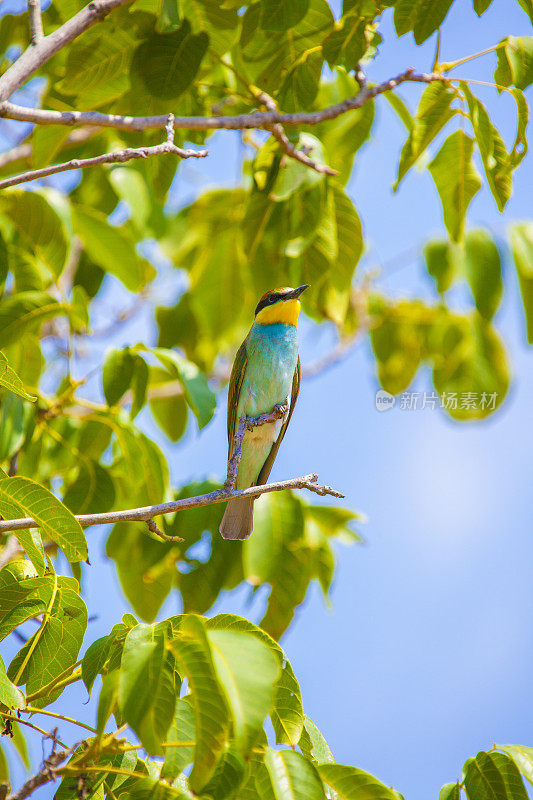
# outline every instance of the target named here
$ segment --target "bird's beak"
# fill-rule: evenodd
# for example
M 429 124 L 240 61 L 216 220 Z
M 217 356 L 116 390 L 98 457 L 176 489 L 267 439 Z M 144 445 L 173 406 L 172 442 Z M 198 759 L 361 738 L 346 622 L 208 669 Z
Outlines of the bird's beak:
M 285 296 L 285 299 L 297 299 L 306 289 L 310 287 L 310 285 L 309 284 L 305 284 L 295 289 L 291 292 Z

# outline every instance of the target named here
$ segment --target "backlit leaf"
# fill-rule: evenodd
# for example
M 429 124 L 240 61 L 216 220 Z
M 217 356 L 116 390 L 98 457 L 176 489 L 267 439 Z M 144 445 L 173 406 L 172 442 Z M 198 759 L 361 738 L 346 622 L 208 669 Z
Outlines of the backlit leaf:
M 487 753 L 481 750 L 475 758 L 468 759 L 463 768 L 464 774 L 463 780 L 468 800 L 527 800 L 528 796 L 521 778 L 519 770 L 513 760 L 507 754 L 495 752 Z
M 16 373 L 14 369 L 10 366 L 5 355 L 0 350 L 0 385 L 5 387 L 17 394 L 24 399 L 34 401 L 36 398 L 25 391 L 22 381 Z
M 467 209 L 472 199 L 481 187 L 481 181 L 478 173 L 472 161 L 473 140 L 459 129 L 448 137 L 428 168 L 435 182 L 441 200 L 445 225 L 452 241 L 461 241 L 463 236 L 465 217 Z
M 325 800 L 325 794 L 323 785 L 315 766 L 298 752 L 291 750 L 278 751 L 268 748 L 264 761 L 265 769 L 260 771 L 256 779 L 256 783 L 259 795 L 267 800 Z
M 416 114 L 412 119 L 412 127 L 408 137 L 402 149 L 398 170 L 398 177 L 394 186 L 395 190 L 407 172 L 417 161 L 447 122 L 457 113 L 450 105 L 455 96 L 455 92 L 441 82 L 436 82 L 428 85 L 422 94 Z
M 452 3 L 452 0 L 433 0 L 429 2 L 425 0 L 399 0 L 395 5 L 394 16 L 394 22 L 396 30 L 398 36 L 402 36 L 409 31 L 413 31 L 416 44 L 421 44 L 438 29 L 444 20 Z
M 342 800 L 358 800 L 369 797 L 373 800 L 398 800 L 398 794 L 392 789 L 382 783 L 372 775 L 355 767 L 332 764 L 320 764 L 317 768 L 320 775 L 324 782 L 334 789 Z
M 513 85 L 517 88 L 524 90 L 533 82 L 533 36 L 516 37 L 508 35 L 500 44 L 497 51 L 498 63 L 494 76 L 495 83 L 501 86 L 509 86 Z
M 61 548 L 69 561 L 74 562 L 87 559 L 88 555 L 85 535 L 80 525 L 71 512 L 49 491 L 35 482 L 25 477 L 17 476 L 0 480 L 0 511 L 5 519 L 10 519 L 29 516 L 39 523 L 41 533 L 44 537 L 57 543 Z

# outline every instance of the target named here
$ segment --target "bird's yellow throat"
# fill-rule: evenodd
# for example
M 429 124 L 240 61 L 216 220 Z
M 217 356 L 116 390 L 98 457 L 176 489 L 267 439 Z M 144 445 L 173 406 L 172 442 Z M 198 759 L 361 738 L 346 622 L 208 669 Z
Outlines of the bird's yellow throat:
M 298 298 L 279 302 L 271 306 L 267 306 L 258 313 L 255 319 L 256 323 L 265 325 L 274 324 L 288 324 L 296 327 L 301 306 Z

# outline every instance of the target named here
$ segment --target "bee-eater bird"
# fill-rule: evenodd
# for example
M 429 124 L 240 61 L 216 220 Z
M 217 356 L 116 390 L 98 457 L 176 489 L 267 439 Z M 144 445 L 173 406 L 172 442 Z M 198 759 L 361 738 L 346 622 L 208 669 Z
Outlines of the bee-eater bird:
M 304 285 L 295 289 L 284 287 L 267 292 L 260 300 L 255 310 L 255 320 L 249 333 L 236 354 L 229 385 L 227 421 L 230 459 L 232 454 L 234 435 L 241 416 L 255 417 L 270 412 L 279 404 L 287 403 L 287 412 L 278 420 L 246 431 L 243 441 L 235 488 L 241 489 L 266 483 L 295 406 L 300 386 L 300 365 L 298 353 L 297 324 L 300 308 L 299 297 L 309 285 Z M 229 501 L 219 530 L 224 539 L 246 540 L 253 531 L 253 498 L 237 498 Z

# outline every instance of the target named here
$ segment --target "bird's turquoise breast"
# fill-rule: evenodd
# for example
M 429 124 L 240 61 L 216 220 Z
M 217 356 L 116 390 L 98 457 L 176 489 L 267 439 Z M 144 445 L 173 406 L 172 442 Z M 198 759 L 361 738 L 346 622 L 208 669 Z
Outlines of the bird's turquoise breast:
M 291 392 L 293 379 L 298 357 L 297 332 L 295 326 L 284 324 L 259 325 L 255 323 L 251 330 L 247 343 L 247 364 L 238 407 L 238 418 L 244 414 L 252 416 L 270 412 L 276 404 L 284 401 Z
M 254 324 L 247 340 L 247 362 L 237 410 L 237 418 L 244 416 L 255 416 L 272 411 L 276 404 L 284 402 L 291 395 L 293 380 L 298 358 L 297 335 L 295 326 L 284 324 L 261 325 Z M 281 420 L 261 426 L 245 434 L 236 484 L 236 488 L 244 488 L 255 483 L 273 445 L 277 439 L 283 424 Z

